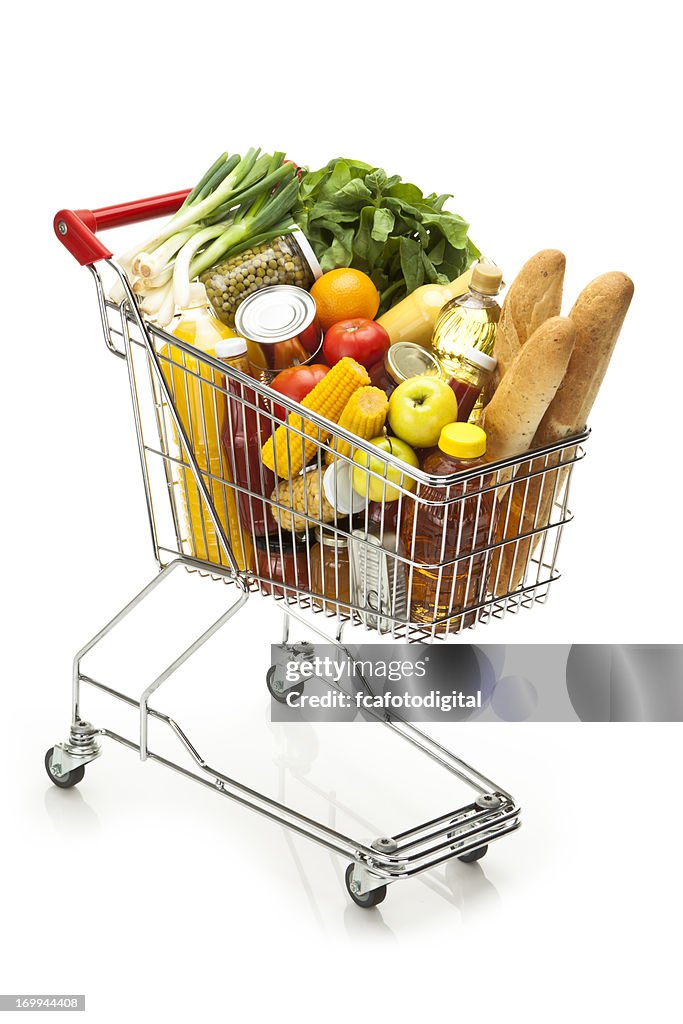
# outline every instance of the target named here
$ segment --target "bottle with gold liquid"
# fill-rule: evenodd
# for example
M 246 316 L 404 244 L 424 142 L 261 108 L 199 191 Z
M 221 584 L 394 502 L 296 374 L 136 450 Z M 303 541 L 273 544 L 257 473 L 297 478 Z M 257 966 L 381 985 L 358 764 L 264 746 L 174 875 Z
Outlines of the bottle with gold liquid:
M 420 286 L 378 318 L 378 322 L 387 330 L 392 345 L 402 342 L 408 342 L 429 348 L 436 320 L 445 303 L 467 290 L 472 272 L 468 270 L 447 285 L 427 284 Z
M 215 358 L 222 342 L 236 337 L 208 308 L 208 299 L 204 284 L 191 284 L 189 303 L 172 329 L 174 336 L 198 350 L 198 359 L 172 344 L 161 349 L 162 370 L 170 388 L 179 417 L 191 443 L 196 461 L 212 500 L 219 521 L 227 536 L 240 569 L 249 568 L 253 559 L 248 535 L 241 531 L 233 489 L 221 481 L 231 481 L 230 469 L 221 447 L 221 439 L 227 412 L 222 375 L 200 359 L 203 353 Z M 216 530 L 190 468 L 179 468 L 174 485 L 175 499 L 187 524 L 192 555 L 199 559 L 225 566 L 229 564 L 220 544 Z
M 431 347 L 442 367 L 446 379 L 457 376 L 465 353 L 470 349 L 476 349 L 488 356 L 492 355 L 500 312 L 497 296 L 502 285 L 502 271 L 492 263 L 480 261 L 473 269 L 468 291 L 450 300 L 443 306 L 435 324 Z

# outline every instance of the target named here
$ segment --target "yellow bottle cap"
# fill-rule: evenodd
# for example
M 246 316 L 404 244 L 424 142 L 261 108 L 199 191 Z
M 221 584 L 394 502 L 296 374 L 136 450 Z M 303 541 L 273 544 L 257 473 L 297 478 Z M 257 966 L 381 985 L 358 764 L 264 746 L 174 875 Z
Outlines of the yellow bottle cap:
M 462 459 L 476 458 L 486 453 L 486 432 L 474 424 L 456 422 L 445 426 L 441 432 L 438 444 L 439 449 L 446 454 Z
M 500 290 L 503 277 L 501 269 L 492 263 L 480 261 L 473 268 L 470 286 L 473 289 L 485 295 L 496 295 Z

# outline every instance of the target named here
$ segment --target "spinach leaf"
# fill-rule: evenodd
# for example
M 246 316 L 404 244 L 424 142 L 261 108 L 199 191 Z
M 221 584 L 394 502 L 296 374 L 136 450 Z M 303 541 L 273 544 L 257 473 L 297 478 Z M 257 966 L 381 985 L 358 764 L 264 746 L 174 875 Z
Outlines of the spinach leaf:
M 352 266 L 369 274 L 381 292 L 381 313 L 426 281 L 444 283 L 457 277 L 480 253 L 468 236 L 468 224 L 463 218 L 444 208 L 450 194 L 424 193 L 417 185 L 402 181 L 398 175 L 388 176 L 384 169 L 355 160 L 338 158 L 316 171 L 306 173 L 300 185 L 296 219 L 309 240 L 325 271 L 335 267 Z
M 414 290 L 422 284 L 424 279 L 424 266 L 422 260 L 422 250 L 419 243 L 415 239 L 404 237 L 400 238 L 400 255 L 401 267 L 408 293 Z
M 387 208 L 375 210 L 374 215 L 371 236 L 374 241 L 386 242 L 390 234 L 394 227 L 395 219 L 394 214 Z

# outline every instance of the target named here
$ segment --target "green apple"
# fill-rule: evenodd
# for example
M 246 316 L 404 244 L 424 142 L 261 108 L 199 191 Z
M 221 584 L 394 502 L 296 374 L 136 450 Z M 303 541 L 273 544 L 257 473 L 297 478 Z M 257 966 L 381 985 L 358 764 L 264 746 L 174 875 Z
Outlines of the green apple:
M 457 402 L 453 390 L 445 382 L 434 376 L 422 375 L 407 379 L 395 389 L 390 398 L 388 416 L 393 433 L 410 445 L 419 448 L 428 448 L 437 444 L 442 428 L 457 419 Z
M 353 459 L 355 465 L 353 470 L 352 485 L 356 492 L 371 501 L 383 501 L 389 502 L 399 498 L 402 492 L 390 483 L 411 491 L 415 489 L 415 480 L 408 476 L 392 465 L 388 465 L 379 453 L 376 457 L 361 450 L 356 450 Z M 414 469 L 419 466 L 419 461 L 414 451 L 407 444 L 395 437 L 380 436 L 368 441 L 382 452 L 387 452 Z

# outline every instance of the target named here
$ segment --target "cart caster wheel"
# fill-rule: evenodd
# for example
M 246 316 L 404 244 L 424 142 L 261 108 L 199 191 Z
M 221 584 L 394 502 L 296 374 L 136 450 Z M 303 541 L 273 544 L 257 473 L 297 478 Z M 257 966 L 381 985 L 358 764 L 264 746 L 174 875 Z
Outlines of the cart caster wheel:
M 60 788 L 71 788 L 83 780 L 86 766 L 82 765 L 58 777 L 52 772 L 52 759 L 54 752 L 54 747 L 48 749 L 45 756 L 45 767 L 48 775 L 52 783 Z
M 275 676 L 276 666 L 271 666 L 268 671 L 266 677 L 266 683 L 270 694 L 278 703 L 287 704 L 287 696 L 291 693 L 299 696 L 303 694 L 304 688 L 303 682 L 292 687 L 284 693 L 277 691 L 272 684 Z
M 457 859 L 464 863 L 473 863 L 483 858 L 487 852 L 489 845 L 485 845 L 480 848 L 469 853 L 462 855 Z
M 354 864 L 349 864 L 346 870 L 345 877 L 345 882 L 347 890 L 351 898 L 356 905 L 362 908 L 372 908 L 383 902 L 387 894 L 387 886 L 385 885 L 372 890 L 365 894 L 361 895 L 354 893 L 351 887 L 351 880 Z

